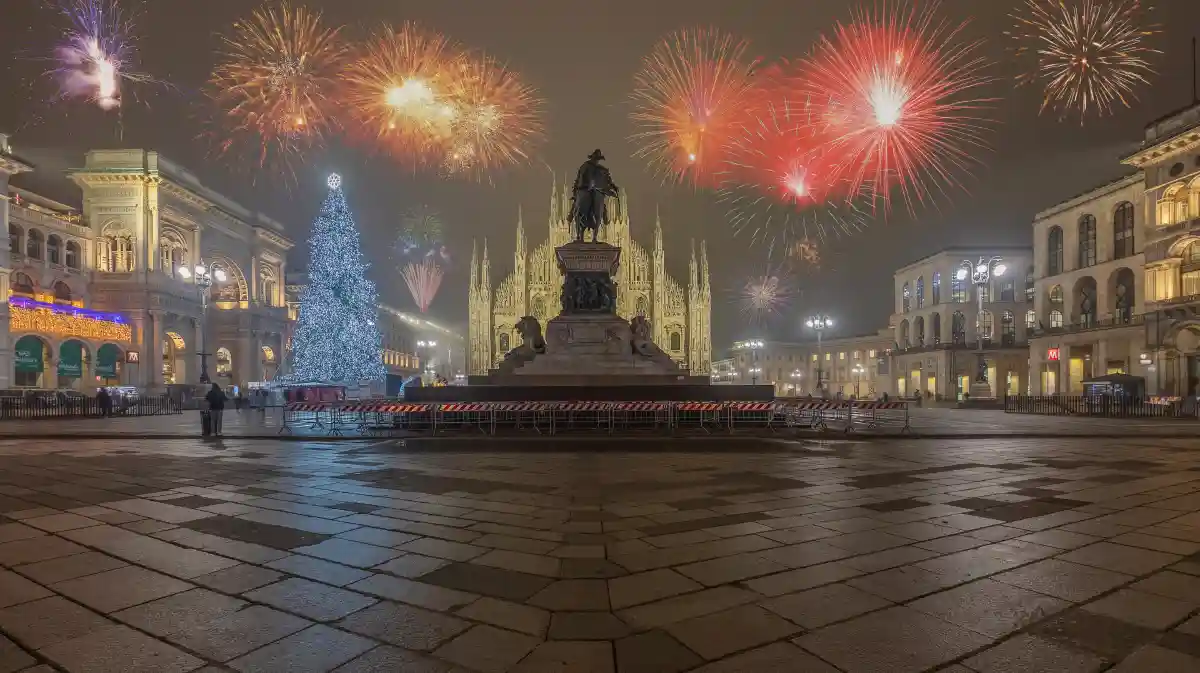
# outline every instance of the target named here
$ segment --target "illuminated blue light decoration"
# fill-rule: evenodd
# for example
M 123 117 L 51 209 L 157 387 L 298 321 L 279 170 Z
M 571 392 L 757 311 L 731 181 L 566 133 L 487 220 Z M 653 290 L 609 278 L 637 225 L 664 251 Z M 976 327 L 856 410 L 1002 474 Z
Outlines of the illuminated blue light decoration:
M 375 286 L 364 276 L 368 266 L 362 259 L 358 232 L 344 194 L 340 176 L 333 174 L 327 180 L 330 190 L 314 223 L 310 243 L 309 282 L 302 292 L 296 329 L 293 340 L 291 381 L 353 384 L 385 379 L 380 333 L 376 325 L 377 295 Z
M 45 309 L 56 313 L 97 320 L 119 323 L 125 323 L 126 319 L 121 314 L 101 312 L 73 306 L 41 302 L 26 297 L 9 297 L 9 305 L 29 309 Z

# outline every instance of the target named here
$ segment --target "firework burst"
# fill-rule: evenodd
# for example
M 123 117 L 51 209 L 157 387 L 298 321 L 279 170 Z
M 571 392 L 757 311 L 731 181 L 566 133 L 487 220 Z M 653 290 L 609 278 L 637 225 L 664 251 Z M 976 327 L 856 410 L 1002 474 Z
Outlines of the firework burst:
M 755 62 L 747 57 L 748 43 L 714 29 L 693 29 L 675 32 L 658 43 L 646 59 L 635 80 L 632 119 L 639 129 L 632 137 L 640 146 L 635 155 L 648 159 L 660 174 L 678 181 L 689 179 L 696 185 L 711 186 L 723 161 L 726 142 L 738 129 L 753 81 Z
M 51 72 L 58 82 L 60 99 L 81 98 L 89 100 L 106 111 L 121 106 L 121 83 L 156 83 L 150 75 L 136 71 L 137 52 L 134 17 L 123 12 L 117 0 L 59 0 L 56 7 L 70 23 L 55 51 L 56 66 Z
M 1148 77 L 1154 73 L 1148 58 L 1159 52 L 1146 45 L 1146 40 L 1158 32 L 1158 27 L 1144 24 L 1143 15 L 1148 9 L 1141 0 L 1025 0 L 1023 12 L 1014 14 L 1015 28 L 1007 34 L 1013 39 L 1017 59 L 1033 62 L 1031 68 L 1018 79 L 1023 83 L 1040 83 L 1045 90 L 1041 111 L 1054 108 L 1062 118 L 1076 112 L 1082 121 L 1093 110 L 1101 115 L 1109 113 L 1117 102 L 1128 107 L 1137 87 L 1148 84 Z
M 428 205 L 421 205 L 407 212 L 402 219 L 400 232 L 395 243 L 395 252 L 403 258 L 442 256 L 443 225 L 440 214 Z
M 405 266 L 402 271 L 403 278 L 421 312 L 425 313 L 439 289 L 443 273 L 442 269 L 431 259 L 427 258 L 417 262 L 411 263 Z
M 768 268 L 760 275 L 749 278 L 739 292 L 739 301 L 743 315 L 756 324 L 760 324 L 777 315 L 788 306 L 795 293 L 791 277 L 781 268 Z
M 838 157 L 829 150 L 829 137 L 813 119 L 814 111 L 807 103 L 792 104 L 781 99 L 766 105 L 762 114 L 742 128 L 740 134 L 731 141 L 725 166 L 720 175 L 719 199 L 727 205 L 729 219 L 736 233 L 749 235 L 753 243 L 765 243 L 771 252 L 788 250 L 794 241 L 823 237 L 831 233 L 849 233 L 865 227 L 866 215 L 852 197 L 846 181 L 839 176 L 841 168 Z
M 218 145 L 221 153 L 242 152 L 254 155 L 260 169 L 276 162 L 285 167 L 303 151 L 321 143 L 337 126 L 334 115 L 338 107 L 330 97 L 348 51 L 341 40 L 341 28 L 329 28 L 324 25 L 321 13 L 293 7 L 285 2 L 256 10 L 249 19 L 235 23 L 230 33 L 222 37 L 218 63 L 209 80 L 208 93 L 218 111 L 221 130 Z
M 456 111 L 451 100 L 452 89 L 459 71 L 465 64 L 465 57 L 461 49 L 439 33 L 427 30 L 414 22 L 406 22 L 397 27 L 386 26 L 377 30 L 359 49 L 346 71 L 342 98 L 354 118 L 362 138 L 416 165 L 437 164 L 443 159 L 445 146 L 451 137 Z
M 976 162 L 974 153 L 987 147 L 981 135 L 988 124 L 979 115 L 991 100 L 970 97 L 973 90 L 990 80 L 983 73 L 985 61 L 978 53 L 979 42 L 959 42 L 964 24 L 955 25 L 935 20 L 936 2 L 922 10 L 901 8 L 884 3 L 876 12 L 860 12 L 851 23 L 837 25 L 831 36 L 823 37 L 812 54 L 791 78 L 792 100 L 804 100 L 821 109 L 823 132 L 829 133 L 828 151 L 839 157 L 839 178 L 845 180 L 851 193 L 890 201 L 891 190 L 898 189 L 909 208 L 957 183 L 956 174 L 970 169 Z
M 462 59 L 452 89 L 451 98 L 454 112 L 451 122 L 451 138 L 444 157 L 443 168 L 449 174 L 471 174 L 481 177 L 502 166 L 526 162 L 531 144 L 542 138 L 543 127 L 540 115 L 541 103 L 533 89 L 521 81 L 517 75 L 485 56 Z

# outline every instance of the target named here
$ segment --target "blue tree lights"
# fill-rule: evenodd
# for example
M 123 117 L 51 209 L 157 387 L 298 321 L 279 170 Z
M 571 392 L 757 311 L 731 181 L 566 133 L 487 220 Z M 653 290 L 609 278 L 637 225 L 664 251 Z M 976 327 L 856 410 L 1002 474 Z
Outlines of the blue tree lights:
M 381 335 L 376 324 L 377 296 L 375 286 L 364 276 L 367 269 L 360 248 L 359 235 L 343 191 L 341 175 L 333 174 L 328 179 L 329 192 L 315 221 L 310 239 L 310 259 L 308 283 L 301 293 L 299 313 L 293 342 L 291 379 L 301 382 L 355 383 L 381 380 L 386 376 L 381 356 Z

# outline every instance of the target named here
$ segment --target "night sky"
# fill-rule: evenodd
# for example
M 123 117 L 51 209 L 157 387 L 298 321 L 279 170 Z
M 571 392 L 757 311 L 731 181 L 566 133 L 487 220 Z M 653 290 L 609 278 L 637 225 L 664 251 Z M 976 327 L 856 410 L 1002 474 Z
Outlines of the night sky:
M 457 259 L 430 310 L 432 317 L 462 326 L 466 323 L 466 278 L 472 238 L 489 237 L 494 284 L 510 271 L 517 206 L 523 203 L 527 233 L 536 243 L 544 239 L 551 166 L 561 177 L 572 172 L 593 148 L 603 148 L 616 181 L 629 190 L 634 236 L 649 248 L 656 205 L 662 213 L 670 274 L 686 278 L 689 238 L 708 239 L 714 287 L 713 344 L 719 351 L 737 337 L 805 338 L 800 326 L 806 313 L 820 309 L 836 317 L 841 334 L 872 332 L 885 324 L 892 307 L 891 276 L 895 268 L 949 245 L 1029 245 L 1033 213 L 1125 172 L 1117 159 L 1137 144 L 1145 124 L 1191 102 L 1191 38 L 1200 28 L 1200 1 L 1157 0 L 1154 18 L 1166 31 L 1155 38 L 1157 76 L 1132 107 L 1084 125 L 1037 114 L 1042 95 L 1036 88 L 1013 89 L 1016 71 L 1006 58 L 1004 36 L 1015 0 L 945 0 L 940 11 L 950 19 L 972 19 L 967 35 L 988 38 L 986 49 L 996 81 L 985 95 L 1001 98 L 993 107 L 992 151 L 949 199 L 909 216 L 902 208 L 856 235 L 826 242 L 822 270 L 802 277 L 803 293 L 769 327 L 749 328 L 736 306 L 737 289 L 766 266 L 766 252 L 731 234 L 724 208 L 712 194 L 660 184 L 632 154 L 629 91 L 642 58 L 663 35 L 678 28 L 713 25 L 750 39 L 754 55 L 771 58 L 803 56 L 819 33 L 850 14 L 845 0 L 603 0 L 544 0 L 400 2 L 379 0 L 309 1 L 309 8 L 324 7 L 328 21 L 349 24 L 356 35 L 382 21 L 416 20 L 472 48 L 485 50 L 522 74 L 547 100 L 548 139 L 531 165 L 494 176 L 494 186 L 415 175 L 390 161 L 335 144 L 297 167 L 299 185 L 289 191 L 276 176 L 259 175 L 255 183 L 211 155 L 196 121 L 201 86 L 211 67 L 218 33 L 257 5 L 249 0 L 155 0 L 143 14 L 141 47 L 143 68 L 175 84 L 178 90 L 134 102 L 126 89 L 124 146 L 155 149 L 192 170 L 213 188 L 284 222 L 299 248 L 292 266 L 301 266 L 310 225 L 325 191 L 324 176 L 341 171 L 384 302 L 413 311 L 414 304 L 384 254 L 404 211 L 423 202 L 441 210 L 449 244 Z M 60 177 L 64 168 L 80 165 L 85 149 L 117 147 L 115 116 L 82 102 L 46 108 L 47 84 L 37 78 L 56 35 L 53 13 L 40 9 L 41 0 L 1 0 L 0 43 L 9 59 L 0 70 L 0 132 L 10 132 L 18 154 L 40 165 L 41 175 L 20 177 L 15 183 L 77 205 L 78 192 Z

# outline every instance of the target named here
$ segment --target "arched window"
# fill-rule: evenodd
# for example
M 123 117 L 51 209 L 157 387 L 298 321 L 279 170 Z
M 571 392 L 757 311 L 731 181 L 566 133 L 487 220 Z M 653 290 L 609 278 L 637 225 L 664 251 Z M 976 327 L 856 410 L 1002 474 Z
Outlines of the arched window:
M 1134 274 L 1129 268 L 1122 268 L 1117 273 L 1115 279 L 1115 286 L 1113 291 L 1114 315 L 1120 323 L 1129 323 L 1132 318 L 1135 299 L 1135 279 Z
M 72 293 L 69 286 L 65 282 L 59 281 L 53 285 L 55 302 L 70 303 L 72 300 Z
M 643 295 L 638 295 L 635 306 L 635 315 L 646 317 L 648 314 L 648 303 L 646 297 Z
M 1002 345 L 1009 346 L 1015 345 L 1016 341 L 1015 316 L 1011 310 L 1006 310 L 1002 312 L 1001 323 L 1001 341 Z
M 899 332 L 899 347 L 902 349 L 906 349 L 910 348 L 910 328 L 908 320 L 904 320 L 900 323 Z
M 67 241 L 65 248 L 65 264 L 68 268 L 75 269 L 80 269 L 80 254 L 81 250 L 77 242 L 71 241 Z
M 232 372 L 232 360 L 231 353 L 226 347 L 219 347 L 216 352 L 216 372 L 218 376 L 231 376 Z
M 924 292 L 925 294 L 924 280 L 923 276 L 919 276 L 916 282 L 915 289 L 917 309 L 924 308 Z
M 966 326 L 965 315 L 960 311 L 955 311 L 952 316 L 952 344 L 966 344 Z
M 180 269 L 188 265 L 187 253 L 188 249 L 182 234 L 172 229 L 164 229 L 159 241 L 160 265 L 160 270 L 165 274 L 172 277 L 178 277 Z
M 276 306 L 276 295 L 278 287 L 275 272 L 271 267 L 264 266 L 260 268 L 259 277 L 259 293 L 261 303 L 266 306 Z
M 511 349 L 509 333 L 503 331 L 499 336 L 499 349 L 501 353 L 507 353 Z
M 101 271 L 116 273 L 125 273 L 134 271 L 133 239 L 131 234 L 124 230 L 110 226 L 105 228 L 105 232 L 98 241 L 98 254 L 97 263 Z
M 58 265 L 62 263 L 62 243 L 61 238 L 57 235 L 52 234 L 47 239 L 47 258 L 50 264 Z
M 32 297 L 35 291 L 35 287 L 32 280 L 27 274 L 20 272 L 16 272 L 11 275 L 10 282 L 10 289 L 13 294 L 29 296 Z
M 940 313 L 932 313 L 931 322 L 931 341 L 932 345 L 939 345 L 941 342 L 941 322 Z
M 909 284 L 905 282 L 902 288 L 902 312 L 905 313 L 910 312 L 911 308 L 911 292 Z
M 545 299 L 541 296 L 537 296 L 532 299 L 531 305 L 532 315 L 540 321 L 546 313 L 546 304 Z
M 940 303 L 940 284 L 941 276 L 940 272 L 934 272 L 932 279 L 932 286 L 931 290 L 932 298 L 932 304 L 936 305 Z
M 1095 265 L 1097 261 L 1097 226 L 1095 217 L 1089 214 L 1085 214 L 1080 219 L 1078 226 L 1079 237 L 1078 242 L 1078 269 Z
M 925 330 L 923 318 L 918 316 L 913 322 L 914 345 L 918 347 L 923 347 L 925 344 Z
M 1063 311 L 1055 309 L 1050 312 L 1050 324 L 1051 328 L 1061 328 L 1063 325 Z
M 1120 259 L 1134 254 L 1134 206 L 1128 202 L 1123 202 L 1116 207 L 1113 217 L 1114 245 L 1114 259 Z
M 978 314 L 977 321 L 977 326 L 980 338 L 986 341 L 991 341 L 993 333 L 993 317 L 990 311 L 984 310 Z
M 1053 303 L 1061 304 L 1064 299 L 1063 291 L 1061 285 L 1056 285 L 1051 288 L 1049 295 L 1049 301 Z
M 1026 328 L 1031 330 L 1036 327 L 1036 312 L 1032 309 L 1026 310 L 1025 319 L 1025 324 Z
M 670 350 L 674 351 L 678 351 L 682 350 L 682 335 L 677 331 L 671 333 L 670 338 Z
M 44 235 L 40 230 L 32 229 L 28 233 L 26 247 L 26 254 L 30 259 L 43 260 L 44 242 Z
M 1048 231 L 1048 246 L 1047 253 L 1048 257 L 1047 266 L 1047 276 L 1053 276 L 1063 273 L 1063 253 L 1064 249 L 1063 236 L 1063 232 L 1061 227 L 1055 226 Z
M 12 253 L 21 254 L 23 249 L 22 246 L 23 229 L 19 226 L 11 223 L 9 225 L 10 247 L 10 252 Z
M 1035 267 L 1031 264 L 1027 270 L 1025 282 L 1025 301 L 1032 304 L 1035 299 Z

